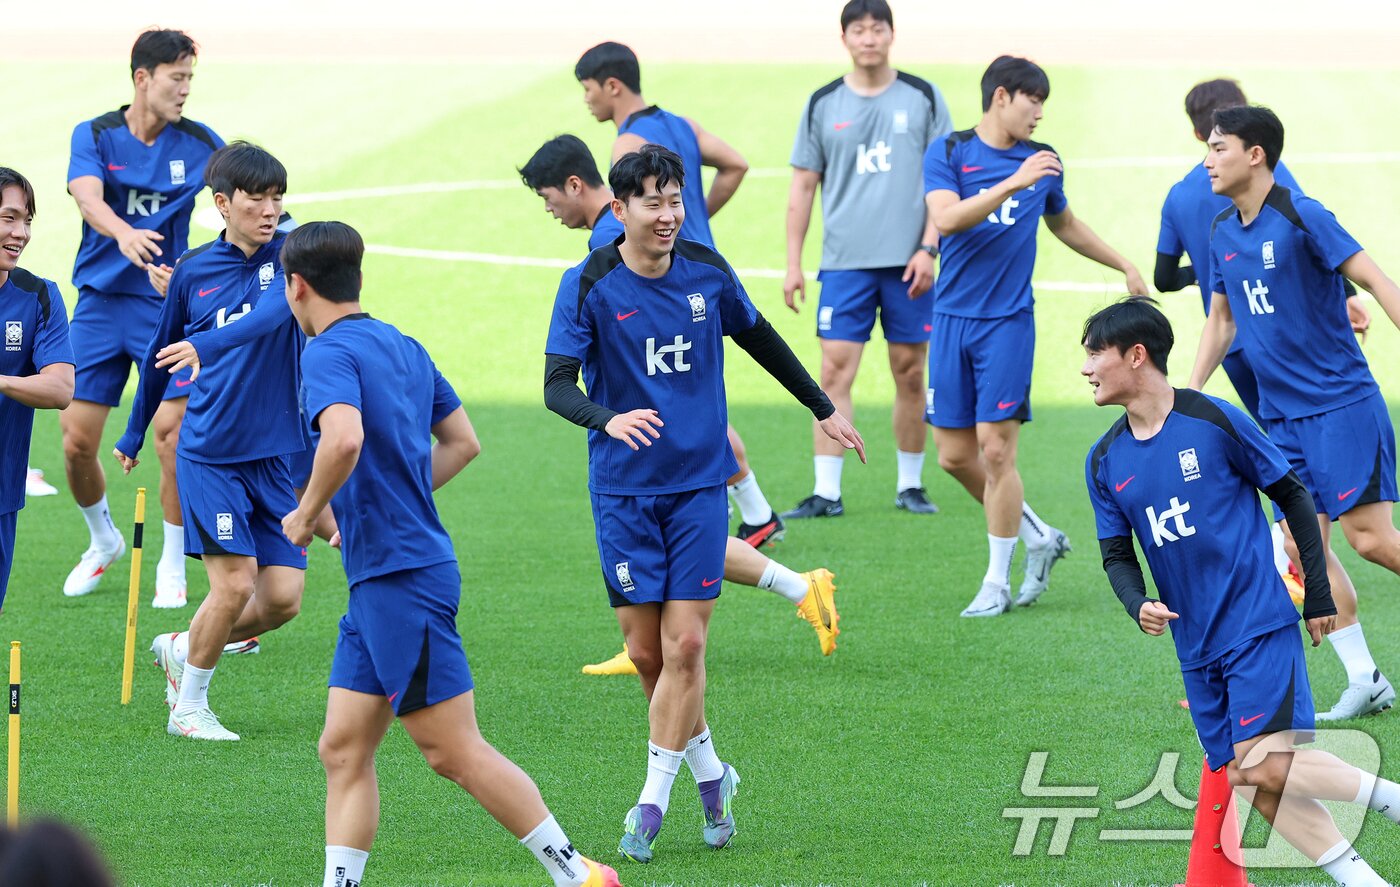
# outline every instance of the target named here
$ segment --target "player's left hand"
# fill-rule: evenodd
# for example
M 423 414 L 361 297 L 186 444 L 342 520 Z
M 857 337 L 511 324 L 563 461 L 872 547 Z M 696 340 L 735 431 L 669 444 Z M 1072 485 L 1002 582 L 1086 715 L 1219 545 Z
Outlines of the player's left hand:
M 1365 343 L 1367 333 L 1371 324 L 1371 314 L 1359 296 L 1353 296 L 1348 298 L 1346 302 L 1349 321 L 1354 333 L 1360 335 L 1361 343 Z
M 329 546 L 338 550 L 341 546 L 341 533 L 337 529 L 328 541 Z
M 152 286 L 162 298 L 166 296 L 169 282 L 173 272 L 173 267 L 162 264 L 146 263 L 145 268 L 148 274 L 148 279 Z
M 929 253 L 921 249 L 916 252 L 906 265 L 901 280 L 910 284 L 907 291 L 909 299 L 916 299 L 924 295 L 931 288 L 934 278 L 934 259 Z
M 866 463 L 865 448 L 863 438 L 851 423 L 837 411 L 825 419 L 819 421 L 819 427 L 832 439 L 848 449 L 855 449 L 862 463 Z
M 299 508 L 285 515 L 282 521 L 282 528 L 285 536 L 296 546 L 304 548 L 311 544 L 314 534 L 316 515 L 306 516 Z
M 1306 629 L 1312 640 L 1312 647 L 1319 647 L 1323 637 L 1329 634 L 1335 629 L 1336 614 L 1308 619 L 1305 624 Z
M 113 454 L 122 466 L 124 474 L 129 475 L 134 468 L 139 464 L 139 459 L 130 457 L 123 453 L 119 450 L 114 448 Z
M 187 341 L 181 341 L 166 346 L 157 352 L 156 368 L 163 368 L 169 366 L 168 372 L 173 374 L 187 367 L 191 367 L 191 382 L 197 380 L 201 367 L 201 363 L 197 350 Z
M 1130 265 L 1125 272 L 1126 287 L 1129 293 L 1134 296 L 1145 297 L 1149 295 L 1148 287 L 1135 266 Z

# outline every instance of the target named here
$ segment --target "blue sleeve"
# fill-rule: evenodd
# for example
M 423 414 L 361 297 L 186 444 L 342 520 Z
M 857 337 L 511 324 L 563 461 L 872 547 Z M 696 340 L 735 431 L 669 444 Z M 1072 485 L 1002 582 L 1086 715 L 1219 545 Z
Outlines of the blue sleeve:
M 50 300 L 48 317 L 38 331 L 33 348 L 32 361 L 34 366 L 40 370 L 49 365 L 65 363 L 76 365 L 69 336 L 68 321 L 64 302 L 57 285 L 51 281 L 45 281 L 49 291 Z
M 345 404 L 362 411 L 362 392 L 359 363 L 353 351 L 338 343 L 318 338 L 312 340 L 305 349 L 302 359 L 303 381 L 307 419 L 313 429 L 319 431 L 318 416 L 332 404 Z
M 1230 454 L 1231 463 L 1235 470 L 1261 491 L 1282 479 L 1291 469 L 1290 463 L 1247 414 L 1229 403 L 1212 398 L 1213 402 L 1222 410 L 1235 431 L 1235 437 L 1227 441 L 1227 449 Z
M 434 427 L 462 406 L 462 402 L 452 386 L 433 364 L 432 369 L 434 376 L 434 395 L 431 423 Z
M 1361 245 L 1342 227 L 1333 214 L 1321 204 L 1313 199 L 1300 196 L 1295 203 L 1295 208 L 1305 225 L 1310 242 L 1328 268 L 1335 270 L 1350 257 L 1362 251 Z
M 1125 516 L 1110 496 L 1106 486 L 1093 472 L 1092 449 L 1085 463 L 1086 484 L 1095 515 L 1098 539 L 1106 539 L 1132 535 L 1132 529 Z
M 1068 207 L 1068 201 L 1064 191 L 1064 185 L 1065 171 L 1062 164 L 1061 174 L 1057 176 L 1050 176 L 1041 181 L 1049 181 L 1053 183 L 1047 196 L 1045 214 L 1052 216 L 1057 216 L 1063 213 Z
M 72 137 L 67 181 L 84 176 L 93 176 L 103 179 L 105 170 L 92 131 L 90 122 L 83 122 L 75 127 Z
M 140 366 L 139 381 L 125 432 L 117 442 L 116 449 L 131 458 L 135 458 L 142 448 L 146 431 L 163 399 L 170 377 L 166 370 L 155 366 L 157 352 L 164 347 L 182 339 L 185 320 L 187 296 L 186 275 L 181 274 L 182 266 L 177 266 L 171 278 L 155 329 Z
M 1174 187 L 1168 194 L 1162 205 L 1159 235 L 1156 251 L 1161 254 L 1177 257 L 1181 256 L 1185 249 L 1172 212 L 1173 197 L 1177 193 Z M 1197 278 L 1202 276 L 1197 268 Z
M 202 331 L 189 336 L 188 340 L 198 353 L 201 364 L 213 364 L 233 350 L 256 341 L 275 332 L 285 324 L 296 324 L 285 295 L 285 279 L 280 269 L 266 291 L 261 294 L 257 306 L 237 322 L 217 328 Z
M 590 315 L 580 309 L 578 294 L 581 271 L 577 267 L 566 272 L 561 280 L 554 307 L 544 352 L 584 360 L 595 340 Z
M 1198 279 L 1208 279 L 1210 283 L 1210 294 L 1217 293 L 1226 295 L 1222 272 L 1217 257 L 1213 238 L 1209 251 L 1209 266 L 1207 278 L 1201 278 L 1198 270 Z
M 758 312 L 731 267 L 721 294 L 720 316 L 722 335 L 732 336 L 750 329 L 757 323 Z
M 923 161 L 924 194 L 937 190 L 947 190 L 961 195 L 960 184 L 949 160 L 945 139 L 932 143 L 925 151 Z

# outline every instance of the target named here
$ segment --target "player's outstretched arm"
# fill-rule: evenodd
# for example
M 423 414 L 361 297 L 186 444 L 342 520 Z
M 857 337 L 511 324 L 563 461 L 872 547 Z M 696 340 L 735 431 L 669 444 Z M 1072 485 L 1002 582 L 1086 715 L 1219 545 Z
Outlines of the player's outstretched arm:
M 1326 549 L 1317 520 L 1315 502 L 1295 472 L 1289 471 L 1283 478 L 1262 490 L 1283 512 L 1298 549 L 1304 576 L 1304 589 L 1303 616 L 1314 647 L 1319 646 L 1322 638 L 1334 629 L 1337 611 L 1331 592 L 1326 563 Z
M 1193 265 L 1180 265 L 1181 256 L 1158 252 L 1154 271 L 1154 288 L 1160 292 L 1176 292 L 1198 282 Z
M 296 510 L 284 516 L 282 523 L 284 533 L 293 544 L 304 547 L 312 541 L 317 520 L 334 495 L 347 480 L 357 464 L 363 445 L 364 435 L 361 411 L 346 403 L 334 403 L 323 410 L 314 418 L 320 433 L 310 478 Z
M 1046 225 L 1056 237 L 1076 252 L 1100 264 L 1117 270 L 1125 275 L 1126 288 L 1131 295 L 1148 296 L 1148 288 L 1134 265 L 1105 242 L 1084 222 L 1067 209 L 1058 214 L 1044 216 Z
M 96 176 L 79 176 L 68 182 L 68 190 L 73 197 L 85 222 L 100 234 L 116 240 L 122 254 L 136 266 L 143 269 L 156 258 L 164 255 L 158 244 L 164 236 L 153 230 L 135 228 L 120 218 L 104 201 L 104 186 L 102 180 Z
M 805 277 L 802 270 L 802 255 L 805 239 L 809 229 L 816 192 L 822 180 L 822 173 L 812 170 L 794 167 L 786 214 L 786 271 L 783 288 L 786 305 L 795 313 L 799 311 L 796 300 L 799 296 L 805 304 Z
M 158 355 L 157 366 L 174 373 L 187 366 L 193 366 L 195 375 L 202 363 L 215 363 L 230 351 L 264 339 L 285 325 L 296 323 L 285 296 L 285 280 L 280 271 L 254 308 L 235 323 L 193 334 L 187 340 L 165 347 Z
M 1400 329 L 1400 287 L 1369 257 L 1364 250 L 1353 255 L 1341 264 L 1339 270 L 1344 276 L 1372 295 L 1394 324 Z
M 432 489 L 437 490 L 463 470 L 481 451 L 481 446 L 470 420 L 464 408 L 459 406 L 431 428 L 435 443 L 432 449 Z
M 1201 390 L 1215 370 L 1220 366 L 1234 340 L 1236 330 L 1232 312 L 1227 298 L 1223 293 L 1215 292 L 1212 297 L 1209 315 L 1203 328 L 1194 366 L 1188 384 L 1189 388 Z
M 703 165 L 715 168 L 716 173 L 706 198 L 706 206 L 709 217 L 713 217 L 727 203 L 737 190 L 749 168 L 747 161 L 737 150 L 712 133 L 705 130 L 694 120 L 687 119 L 696 137 Z
M 71 403 L 74 387 L 74 365 L 70 363 L 54 363 L 43 367 L 37 373 L 26 376 L 0 376 L 0 394 L 35 409 L 64 409 Z
M 991 188 L 978 194 L 962 199 L 956 191 L 940 189 L 931 190 L 926 193 L 926 205 L 942 236 L 963 232 L 980 224 L 1009 197 L 1049 176 L 1059 176 L 1063 172 L 1059 157 L 1052 151 L 1045 150 L 1037 152 L 1026 159 L 1016 173 Z
M 1128 614 L 1145 633 L 1156 636 L 1161 635 L 1167 623 L 1178 616 L 1159 601 L 1148 597 L 1144 575 L 1130 536 L 1116 536 L 1100 540 L 1102 563 L 1113 590 Z
M 170 376 L 156 368 L 157 352 L 183 335 L 185 317 L 183 291 L 184 277 L 178 274 L 172 278 L 171 293 L 162 303 L 156 327 L 139 368 L 139 380 L 125 432 L 116 443 L 113 454 L 122 465 L 124 472 L 129 473 L 139 462 L 137 457 L 143 445 L 145 433 L 160 405 Z

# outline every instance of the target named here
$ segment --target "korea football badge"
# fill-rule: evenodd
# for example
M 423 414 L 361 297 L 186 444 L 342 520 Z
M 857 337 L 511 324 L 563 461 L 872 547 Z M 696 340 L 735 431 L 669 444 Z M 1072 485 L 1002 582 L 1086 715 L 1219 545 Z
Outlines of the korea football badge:
M 219 541 L 231 541 L 233 538 L 234 527 L 233 526 L 233 517 L 231 513 L 216 513 L 216 536 Z
M 6 351 L 19 351 L 22 349 L 23 337 L 23 325 L 22 321 L 6 321 L 5 326 L 5 345 Z
M 169 164 L 171 184 L 176 185 L 181 185 L 186 183 L 186 174 L 184 160 L 171 160 Z
M 270 284 L 274 276 L 274 266 L 271 261 L 262 265 L 259 270 L 259 279 L 260 289 L 265 290 Z
M 909 124 L 908 111 L 903 109 L 893 111 L 893 130 L 894 134 L 904 134 L 908 132 Z
M 1195 448 L 1189 448 L 1179 451 L 1179 464 L 1185 481 L 1192 481 L 1201 478 L 1200 466 Z
M 630 574 L 630 562 L 623 562 L 615 564 L 615 570 L 617 579 L 622 591 L 626 593 L 630 593 L 634 591 L 635 587 Z
M 687 296 L 692 312 L 692 322 L 698 322 L 706 320 L 706 303 L 702 293 L 694 293 Z

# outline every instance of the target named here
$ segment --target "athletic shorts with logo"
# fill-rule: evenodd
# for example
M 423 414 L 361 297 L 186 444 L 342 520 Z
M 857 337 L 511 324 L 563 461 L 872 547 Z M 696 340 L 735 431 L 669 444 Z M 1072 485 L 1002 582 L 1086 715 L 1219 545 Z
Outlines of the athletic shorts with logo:
M 1267 419 L 1264 426 L 1267 435 L 1288 460 L 1313 497 L 1317 512 L 1335 519 L 1355 507 L 1380 501 L 1397 502 L 1395 433 L 1384 397 L 1380 392 L 1375 392 L 1360 401 L 1317 415 L 1296 419 Z
M 473 690 L 474 683 L 456 622 L 462 586 L 456 561 L 447 562 L 395 572 L 363 580 L 350 589 L 347 613 L 342 618 L 328 686 L 387 698 L 395 713 L 402 716 Z
M 728 537 L 727 495 L 723 484 L 696 490 L 652 496 L 591 495 L 601 565 L 611 607 L 679 600 L 710 600 L 719 596 Z
M 818 336 L 823 339 L 864 342 L 869 340 L 877 315 L 887 341 L 904 344 L 926 343 L 932 330 L 933 308 L 932 290 L 915 299 L 908 297 L 909 283 L 902 280 L 903 266 L 888 268 L 820 271 L 818 276 L 821 286 L 817 310 Z
M 1190 713 L 1212 770 L 1219 769 L 1235 757 L 1234 744 L 1265 734 L 1288 730 L 1313 731 L 1315 715 L 1299 627 L 1294 623 L 1248 640 L 1204 665 L 1182 672 Z M 1311 741 L 1306 734 L 1299 741 Z
M 935 316 L 929 354 L 929 384 L 926 408 L 926 422 L 939 428 L 969 428 L 978 423 L 1010 420 L 1031 421 L 1030 393 L 1035 342 L 1035 325 L 1032 311 L 1024 311 L 1006 317 L 978 319 L 939 314 Z
M 297 507 L 286 455 L 243 462 L 215 464 L 195 461 L 181 456 L 176 459 L 176 475 L 184 527 L 185 550 L 188 555 L 234 555 L 255 557 L 259 566 L 286 566 L 305 570 L 306 550 L 291 543 L 282 531 L 282 518 Z
M 144 360 L 161 311 L 162 299 L 146 296 L 103 293 L 84 287 L 80 292 L 69 327 L 70 339 L 76 361 L 74 399 L 112 406 L 119 404 L 133 364 L 140 365 Z M 171 376 L 164 395 L 165 400 L 189 395 L 191 368 L 186 368 Z

